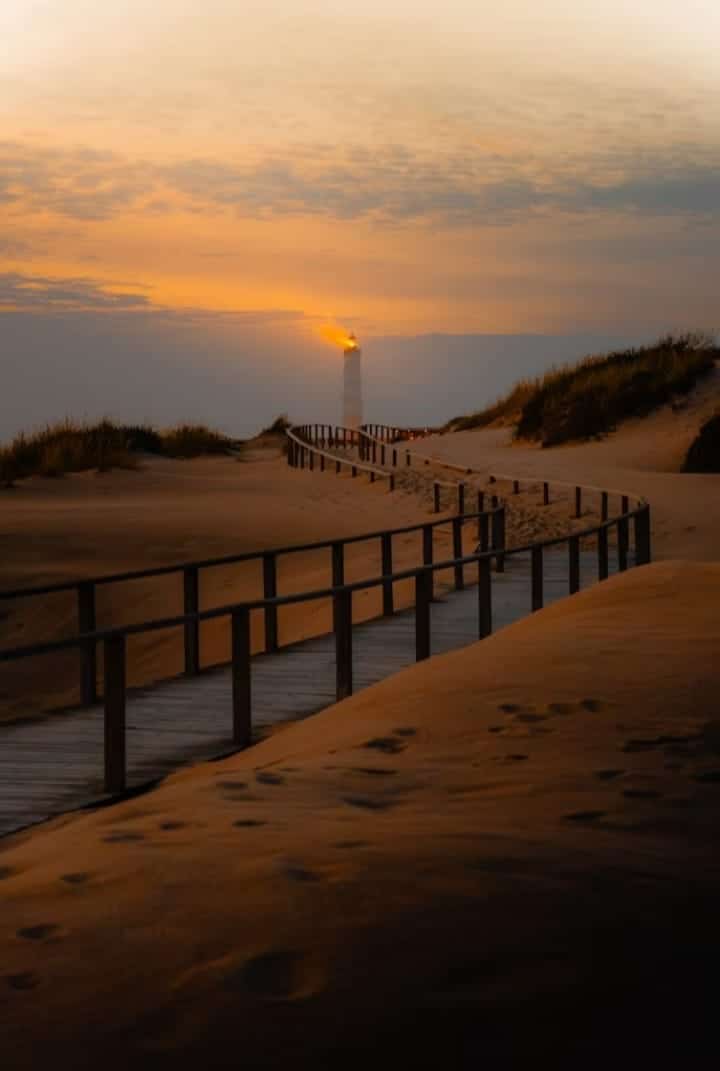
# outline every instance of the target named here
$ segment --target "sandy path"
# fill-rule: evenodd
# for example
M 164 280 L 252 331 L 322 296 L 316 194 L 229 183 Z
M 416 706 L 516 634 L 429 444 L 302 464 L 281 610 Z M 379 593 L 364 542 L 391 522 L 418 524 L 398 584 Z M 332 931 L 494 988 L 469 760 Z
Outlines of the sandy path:
M 625 1061 L 644 1067 L 665 1053 L 686 1054 L 713 1037 L 713 1020 L 703 1002 L 712 989 L 720 876 L 715 849 L 720 802 L 720 725 L 716 712 L 720 566 L 662 563 L 610 580 L 467 649 L 411 669 L 229 760 L 178 774 L 150 795 L 4 842 L 0 858 L 3 1027 L 0 1054 L 7 1069 L 63 1065 L 78 1068 L 162 1067 L 265 1068 L 328 1066 L 478 1067 L 478 1050 L 512 1068 L 549 1045 L 555 1066 L 606 1067 L 621 1050 Z

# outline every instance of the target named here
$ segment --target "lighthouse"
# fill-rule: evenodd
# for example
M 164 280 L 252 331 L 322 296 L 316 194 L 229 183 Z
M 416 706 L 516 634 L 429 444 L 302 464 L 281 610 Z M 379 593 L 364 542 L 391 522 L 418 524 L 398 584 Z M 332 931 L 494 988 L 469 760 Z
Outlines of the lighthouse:
M 363 422 L 362 401 L 361 363 L 362 357 L 361 350 L 354 335 L 351 334 L 343 351 L 343 360 L 344 364 L 343 375 L 343 425 L 348 428 L 355 429 L 359 428 Z

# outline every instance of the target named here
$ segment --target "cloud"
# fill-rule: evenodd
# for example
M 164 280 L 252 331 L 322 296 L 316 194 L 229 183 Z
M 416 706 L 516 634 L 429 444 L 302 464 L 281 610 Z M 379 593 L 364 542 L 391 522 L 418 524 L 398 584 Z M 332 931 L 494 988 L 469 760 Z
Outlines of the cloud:
M 130 211 L 139 216 L 186 210 L 236 214 L 246 218 L 317 216 L 344 222 L 374 220 L 392 226 L 415 225 L 467 227 L 506 225 L 551 214 L 597 215 L 610 214 L 697 218 L 717 214 L 720 201 L 720 147 L 679 144 L 641 153 L 631 144 L 544 158 L 529 151 L 490 152 L 473 145 L 454 151 L 422 152 L 401 144 L 380 145 L 371 153 L 364 147 L 316 145 L 254 155 L 243 161 L 204 157 L 159 164 L 80 149 L 66 151 L 38 149 L 15 142 L 0 143 L 0 200 L 22 212 L 37 210 L 88 223 L 103 221 Z

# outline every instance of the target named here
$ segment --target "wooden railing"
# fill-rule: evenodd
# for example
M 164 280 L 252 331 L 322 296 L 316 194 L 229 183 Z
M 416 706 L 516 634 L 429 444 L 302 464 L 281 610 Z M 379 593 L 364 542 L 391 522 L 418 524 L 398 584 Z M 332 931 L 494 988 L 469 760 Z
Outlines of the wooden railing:
M 496 500 L 491 509 L 460 513 L 446 518 L 326 540 L 179 563 L 147 569 L 108 574 L 32 587 L 0 591 L 0 601 L 7 602 L 39 598 L 66 592 L 75 593 L 77 634 L 88 636 L 97 632 L 97 588 L 178 574 L 182 576 L 184 620 L 184 671 L 186 676 L 195 676 L 201 671 L 199 618 L 202 574 L 207 569 L 255 561 L 261 565 L 263 597 L 268 600 L 264 620 L 264 648 L 267 653 L 277 651 L 280 645 L 277 609 L 271 600 L 278 595 L 278 562 L 281 557 L 326 549 L 330 551 L 330 565 L 333 584 L 343 584 L 345 571 L 345 548 L 358 543 L 379 541 L 383 574 L 392 573 L 394 537 L 421 532 L 422 560 L 426 564 L 433 560 L 435 529 L 450 524 L 454 551 L 459 556 L 464 525 L 473 520 L 477 521 L 477 537 L 483 544 L 501 550 L 505 542 L 504 510 Z M 91 706 L 97 702 L 97 645 L 88 639 L 81 647 L 79 691 L 81 707 Z M 394 613 L 392 585 L 386 585 L 383 596 L 383 613 Z M 366 471 L 369 466 L 351 466 Z M 307 453 L 309 448 L 297 446 Z M 310 457 L 319 452 L 312 449 Z
M 266 652 L 279 649 L 278 618 L 279 608 L 332 599 L 336 662 L 336 694 L 338 701 L 353 693 L 353 597 L 357 592 L 382 588 L 384 617 L 395 613 L 393 585 L 403 580 L 414 580 L 415 652 L 418 661 L 429 657 L 431 649 L 431 608 L 435 573 L 452 569 L 456 589 L 464 588 L 468 568 L 477 568 L 477 633 L 479 640 L 493 633 L 492 566 L 499 572 L 517 555 L 531 553 L 529 611 L 538 611 L 544 604 L 544 557 L 548 549 L 566 546 L 569 595 L 580 590 L 580 549 L 588 540 L 595 540 L 598 580 L 605 580 L 609 573 L 608 550 L 610 533 L 616 532 L 618 569 L 628 569 L 631 525 L 634 533 L 634 563 L 641 566 L 651 561 L 650 508 L 643 500 L 631 510 L 628 495 L 621 495 L 621 513 L 585 529 L 511 548 L 505 544 L 505 505 L 492 495 L 492 507 L 428 522 L 342 538 L 104 576 L 0 593 L 1 600 L 22 599 L 64 591 L 76 591 L 79 632 L 71 637 L 0 651 L 0 664 L 77 649 L 82 653 L 81 685 L 84 704 L 97 700 L 97 647 L 103 644 L 105 789 L 110 793 L 123 793 L 126 783 L 127 638 L 181 627 L 184 637 L 186 674 L 193 675 L 200 671 L 199 639 L 202 622 L 227 618 L 231 624 L 232 740 L 238 749 L 250 744 L 252 727 L 251 612 L 264 612 Z M 184 613 L 100 630 L 95 623 L 95 589 L 100 585 L 172 574 L 183 575 Z M 199 609 L 199 580 L 202 569 L 252 560 L 263 561 L 263 597 L 205 610 Z M 332 449 L 356 448 L 367 432 L 348 437 L 349 430 L 325 425 L 308 425 L 288 431 L 288 461 L 293 465 L 313 464 L 323 456 L 344 467 L 361 469 L 357 461 L 330 453 Z M 277 593 L 277 564 L 278 556 L 324 548 L 330 550 L 331 586 L 284 596 Z M 379 576 L 345 583 L 345 547 L 365 540 L 380 540 L 382 567 Z M 422 565 L 394 570 L 392 537 L 416 531 L 422 531 Z M 434 561 L 433 534 L 438 526 L 451 523 L 453 548 L 452 558 Z M 462 529 L 470 520 L 477 520 L 477 550 L 463 555 Z M 363 463 L 362 471 L 387 477 L 392 474 Z M 608 492 L 601 492 L 606 513 Z M 575 514 L 580 513 L 575 495 Z
M 104 651 L 104 736 L 105 786 L 108 793 L 122 793 L 126 786 L 126 761 L 127 639 L 132 636 L 179 628 L 197 633 L 202 622 L 230 618 L 232 639 L 232 698 L 230 715 L 233 743 L 238 749 L 250 745 L 252 728 L 252 690 L 250 613 L 256 609 L 276 617 L 278 608 L 332 598 L 336 660 L 336 696 L 339 701 L 353 693 L 352 611 L 354 593 L 382 587 L 385 592 L 402 579 L 415 581 L 415 655 L 418 662 L 431 656 L 431 608 L 433 581 L 436 571 L 452 569 L 461 576 L 469 566 L 477 566 L 477 633 L 480 640 L 492 633 L 492 562 L 531 552 L 530 611 L 541 610 L 544 600 L 543 567 L 545 550 L 566 544 L 568 551 L 568 591 L 572 594 L 580 588 L 580 541 L 596 537 L 599 580 L 608 576 L 608 531 L 617 529 L 618 563 L 621 572 L 628 567 L 629 524 L 634 523 L 635 565 L 643 565 L 650 561 L 650 512 L 647 503 L 634 510 L 582 531 L 513 548 L 498 547 L 398 571 L 384 572 L 380 576 L 352 583 L 336 582 L 336 560 L 333 552 L 333 585 L 321 590 L 253 600 L 89 633 L 0 652 L 0 663 L 76 649 L 83 651 L 102 643 Z M 333 548 L 349 541 L 338 541 Z

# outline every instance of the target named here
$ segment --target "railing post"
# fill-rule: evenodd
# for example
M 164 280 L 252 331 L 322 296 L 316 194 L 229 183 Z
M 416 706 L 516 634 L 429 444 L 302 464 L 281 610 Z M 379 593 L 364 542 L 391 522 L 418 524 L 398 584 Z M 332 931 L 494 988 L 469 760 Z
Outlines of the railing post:
M 335 471 L 336 475 L 339 475 L 341 471 L 341 463 L 338 459 L 335 463 Z
M 80 686 L 81 706 L 92 706 L 97 700 L 97 664 L 96 645 L 94 641 L 89 641 L 81 647 Z M 92 633 L 96 631 L 96 612 L 95 585 L 91 582 L 80 582 L 77 588 L 77 605 L 78 629 L 80 633 Z
M 627 557 L 629 537 L 628 522 L 628 518 L 624 516 L 617 520 L 617 540 L 618 572 L 624 572 L 627 568 Z
M 277 595 L 277 560 L 275 552 L 265 552 L 263 556 L 263 591 L 265 599 L 274 599 Z M 274 652 L 278 650 L 278 607 L 273 605 L 265 607 L 264 612 L 265 634 L 265 652 Z
M 390 474 L 389 479 L 389 491 L 390 493 L 394 492 L 395 488 L 395 478 L 394 474 Z
M 452 520 L 452 529 L 453 557 L 457 559 L 462 557 L 462 517 L 455 516 Z M 455 590 L 464 590 L 464 568 L 461 564 L 454 567 L 455 581 Z
M 532 612 L 542 609 L 544 600 L 543 569 L 543 549 L 542 545 L 537 545 L 532 548 L 531 557 L 531 587 L 532 591 L 531 596 L 531 608 Z
M 482 513 L 478 520 L 479 520 L 479 542 L 481 551 L 485 552 L 489 549 L 490 519 L 487 513 Z
M 392 465 L 393 467 L 397 467 L 397 449 L 393 448 L 392 453 Z
M 433 512 L 436 514 L 440 512 L 440 486 L 438 482 L 434 482 L 433 487 Z
M 126 641 L 124 636 L 115 636 L 105 640 L 104 645 L 104 773 L 105 791 L 112 794 L 124 792 L 126 786 Z
M 431 565 L 433 562 L 433 527 L 430 525 L 424 525 L 422 529 L 422 555 L 423 565 Z M 434 575 L 431 571 L 429 574 L 430 580 L 430 597 L 432 598 L 434 594 Z
M 334 600 L 335 639 L 336 653 L 336 697 L 338 701 L 353 695 L 352 634 L 352 591 L 344 590 L 335 595 Z
M 608 519 L 609 514 L 608 501 L 609 496 L 607 491 L 603 491 L 601 494 L 601 521 L 605 523 Z
M 501 553 L 505 548 L 505 508 L 501 507 L 496 509 L 492 516 L 492 535 L 493 551 L 499 551 L 495 558 L 495 565 L 496 571 L 500 573 L 504 572 L 504 554 Z
M 491 563 L 489 558 L 479 558 L 478 563 L 478 635 L 480 639 L 487 637 L 492 633 L 492 590 Z
M 621 511 L 623 515 L 629 512 L 629 495 L 621 495 Z
M 513 494 L 517 495 L 520 491 L 520 485 L 519 480 L 515 479 L 514 481 L 513 479 Z
M 582 489 L 579 485 L 575 489 L 575 517 L 580 519 L 582 512 Z
M 373 438 L 372 445 L 372 462 L 374 465 L 377 461 L 377 443 Z
M 477 511 L 478 515 L 477 522 L 477 540 L 480 541 L 482 537 L 482 515 L 484 512 L 484 491 L 477 491 Z
M 386 463 L 386 448 L 384 444 L 381 446 L 380 457 L 380 462 L 383 467 Z
M 357 475 L 357 468 L 354 464 L 351 467 L 351 477 L 356 479 Z
M 406 454 L 406 463 L 407 467 L 411 467 L 411 455 L 409 451 L 407 451 Z
M 186 676 L 193 676 L 198 674 L 200 667 L 199 632 L 199 621 L 195 618 L 184 622 L 184 671 Z M 187 615 L 196 615 L 199 611 L 199 572 L 197 566 L 190 566 L 183 568 L 183 612 Z
M 252 733 L 251 674 L 251 648 L 250 613 L 247 607 L 240 607 L 232 612 L 231 618 L 232 640 L 232 695 L 233 717 L 233 743 L 241 749 L 250 745 Z
M 651 538 L 650 509 L 649 505 L 645 505 L 635 516 L 635 549 L 636 565 L 642 565 L 649 564 L 651 560 Z
M 430 604 L 432 596 L 431 591 L 431 572 L 424 572 L 416 575 L 415 582 L 415 615 L 416 637 L 416 661 L 421 661 L 430 657 L 431 640 L 430 635 Z
M 325 457 L 324 453 L 320 453 L 320 469 L 321 473 L 324 473 L 325 469 Z
M 381 548 L 382 572 L 383 576 L 387 577 L 391 576 L 393 569 L 392 542 L 392 536 L 391 532 L 384 532 L 381 537 Z M 385 580 L 383 583 L 383 615 L 387 617 L 393 615 L 394 611 L 394 601 L 393 584 L 392 580 Z
M 544 481 L 543 486 L 543 505 L 549 505 L 550 500 L 549 493 L 549 483 Z
M 310 471 L 314 471 L 314 450 L 311 448 L 309 451 L 309 467 Z
M 465 510 L 465 482 L 459 482 L 457 486 L 457 512 L 460 514 L 464 514 Z
M 580 589 L 580 541 L 578 536 L 571 536 L 568 541 L 569 559 L 569 595 L 577 593 Z
M 608 529 L 604 527 L 599 529 L 597 534 L 598 568 L 598 577 L 600 581 L 607 579 L 608 575 Z
M 369 480 L 370 484 L 375 482 L 375 477 L 376 475 L 374 470 L 371 470 L 369 474 Z

